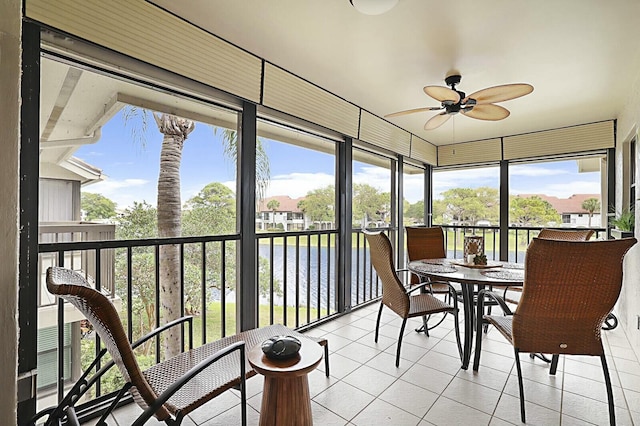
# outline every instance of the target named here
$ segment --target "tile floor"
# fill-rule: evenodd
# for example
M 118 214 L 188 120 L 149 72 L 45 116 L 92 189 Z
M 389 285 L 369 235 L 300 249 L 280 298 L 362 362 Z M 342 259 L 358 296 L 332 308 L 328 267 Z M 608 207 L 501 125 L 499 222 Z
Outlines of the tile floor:
M 518 387 L 512 348 L 497 331 L 490 329 L 485 337 L 479 372 L 461 370 L 455 344 L 452 320 L 448 319 L 427 337 L 414 331 L 421 320 L 412 320 L 408 323 L 402 347 L 400 367 L 395 367 L 396 339 L 401 320 L 387 309 L 383 315 L 378 344 L 372 341 L 378 304 L 357 310 L 309 331 L 311 335 L 328 337 L 330 352 L 330 378 L 325 377 L 322 364 L 308 376 L 315 425 L 503 425 L 520 424 Z M 561 356 L 556 377 L 548 375 L 548 365 L 525 354 L 521 358 L 523 367 L 527 420 L 528 425 L 608 425 L 607 397 L 599 359 L 595 357 Z M 618 425 L 640 425 L 640 365 L 622 329 L 603 332 L 613 387 Z M 183 421 L 183 425 L 240 425 L 239 393 L 229 391 L 194 412 Z M 251 425 L 258 424 L 263 378 L 258 375 L 248 380 L 248 418 Z M 140 413 L 138 406 L 130 405 L 115 412 L 108 424 L 127 425 Z M 149 424 L 160 424 L 153 419 Z

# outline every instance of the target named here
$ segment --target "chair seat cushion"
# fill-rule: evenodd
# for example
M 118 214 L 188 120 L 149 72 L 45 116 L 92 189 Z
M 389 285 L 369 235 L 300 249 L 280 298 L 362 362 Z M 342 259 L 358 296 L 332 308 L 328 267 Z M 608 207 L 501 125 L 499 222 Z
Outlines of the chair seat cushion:
M 512 342 L 512 316 L 495 316 L 485 315 L 484 319 L 494 326 L 509 342 Z
M 452 306 L 429 294 L 419 294 L 417 295 L 410 296 L 410 308 L 408 317 L 413 317 L 434 313 L 454 311 Z
M 311 338 L 281 325 L 273 325 L 249 330 L 217 340 L 176 356 L 160 364 L 157 364 L 142 372 L 154 391 L 159 395 L 191 368 L 207 357 L 235 342 L 245 341 L 247 351 L 253 347 L 274 336 L 283 335 L 292 335 L 302 342 L 311 340 L 317 343 L 317 339 Z M 187 414 L 208 401 L 215 396 L 240 383 L 240 361 L 239 352 L 224 357 L 203 371 L 172 396 L 165 406 L 174 413 L 179 409 L 183 414 Z M 254 376 L 255 372 L 246 359 L 245 364 L 247 378 Z

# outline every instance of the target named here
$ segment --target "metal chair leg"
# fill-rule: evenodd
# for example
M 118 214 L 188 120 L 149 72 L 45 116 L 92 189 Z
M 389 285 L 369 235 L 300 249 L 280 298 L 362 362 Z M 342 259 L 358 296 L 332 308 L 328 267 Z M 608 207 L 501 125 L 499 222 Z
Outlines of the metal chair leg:
M 519 350 L 516 348 L 514 348 L 516 365 L 517 369 L 519 388 L 520 399 L 521 417 L 521 421 L 526 424 L 525 411 L 525 400 L 524 395 L 523 380 L 520 361 L 519 356 Z
M 375 336 L 374 340 L 377 344 L 378 340 L 378 335 L 379 327 L 381 316 L 382 311 L 383 307 L 383 303 L 381 301 L 376 323 Z
M 556 374 L 559 357 L 559 354 L 553 354 L 551 362 L 550 370 L 550 374 L 553 375 L 555 375 Z
M 326 377 L 329 377 L 330 374 L 329 369 L 329 356 L 328 341 L 327 344 L 324 345 L 324 349 L 325 367 L 325 373 Z
M 611 426 L 615 426 L 616 423 L 615 418 L 615 410 L 613 396 L 612 387 L 606 359 L 604 354 L 600 356 L 603 370 L 607 392 L 610 424 Z
M 396 367 L 399 367 L 400 355 L 401 346 L 403 335 L 407 320 L 408 319 L 404 318 L 402 324 L 400 331 L 397 345 L 396 362 Z

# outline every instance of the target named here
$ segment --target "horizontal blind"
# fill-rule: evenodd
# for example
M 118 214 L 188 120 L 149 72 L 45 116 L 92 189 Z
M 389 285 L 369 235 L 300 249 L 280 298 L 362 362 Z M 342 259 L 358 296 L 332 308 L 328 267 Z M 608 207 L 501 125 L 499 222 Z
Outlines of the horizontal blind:
M 260 99 L 262 60 L 142 0 L 111 0 L 107 1 L 91 0 L 26 0 L 26 13 L 28 17 L 81 38 L 148 63 L 257 103 Z
M 470 164 L 479 164 L 499 161 L 502 159 L 501 144 L 501 140 L 498 138 L 492 139 L 439 146 L 438 147 L 438 166 L 444 166 Z
M 363 110 L 361 116 L 359 139 L 366 142 L 405 156 L 410 156 L 411 134 L 408 132 L 368 112 Z
M 359 108 L 352 104 L 272 64 L 266 63 L 265 68 L 264 82 L 263 105 L 339 132 L 349 136 L 356 137 L 359 117 Z
M 585 152 L 615 147 L 613 120 L 589 124 L 569 127 L 526 134 L 508 137 L 504 137 L 504 160 L 529 158 L 552 155 Z
M 437 147 L 434 145 L 412 134 L 411 139 L 411 149 L 410 158 L 432 165 L 437 165 Z

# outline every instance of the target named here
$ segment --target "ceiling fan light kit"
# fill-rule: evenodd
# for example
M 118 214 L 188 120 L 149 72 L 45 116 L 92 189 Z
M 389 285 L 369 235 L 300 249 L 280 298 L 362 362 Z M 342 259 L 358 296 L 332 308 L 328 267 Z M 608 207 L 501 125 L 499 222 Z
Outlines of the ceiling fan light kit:
M 426 86 L 422 89 L 428 95 L 441 103 L 441 107 L 427 107 L 401 111 L 386 115 L 385 118 L 390 118 L 425 111 L 445 110 L 426 121 L 424 130 L 432 130 L 441 126 L 453 115 L 460 113 L 474 119 L 496 121 L 507 118 L 510 114 L 507 109 L 494 103 L 513 99 L 530 94 L 533 90 L 533 86 L 525 83 L 508 84 L 491 87 L 477 91 L 468 96 L 463 92 L 456 89 L 456 85 L 460 83 L 462 76 L 458 73 L 448 73 L 445 79 L 445 84 L 450 87 L 436 86 Z
M 393 8 L 397 4 L 399 0 L 349 0 L 350 4 L 359 12 L 368 15 L 379 15 L 387 12 Z

